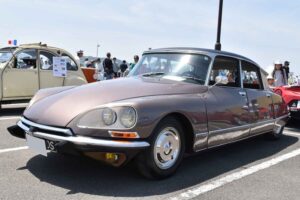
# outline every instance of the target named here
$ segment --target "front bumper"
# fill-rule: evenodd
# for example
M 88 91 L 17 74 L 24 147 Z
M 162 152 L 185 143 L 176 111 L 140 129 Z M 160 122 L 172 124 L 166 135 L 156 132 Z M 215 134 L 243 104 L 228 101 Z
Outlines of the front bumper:
M 150 146 L 149 142 L 143 141 L 117 140 L 94 138 L 74 135 L 71 130 L 67 128 L 60 128 L 38 124 L 26 119 L 23 117 L 16 125 L 8 128 L 8 131 L 14 136 L 22 138 L 26 138 L 26 133 L 34 137 L 46 140 L 55 141 L 58 152 L 76 154 L 83 154 L 89 156 L 91 152 L 94 155 L 89 157 L 96 158 L 96 152 L 100 153 L 99 156 L 99 160 L 103 160 L 103 156 L 101 153 L 109 152 L 112 153 L 118 153 L 126 156 L 126 160 L 122 159 L 124 162 L 131 159 L 133 157 L 140 151 Z

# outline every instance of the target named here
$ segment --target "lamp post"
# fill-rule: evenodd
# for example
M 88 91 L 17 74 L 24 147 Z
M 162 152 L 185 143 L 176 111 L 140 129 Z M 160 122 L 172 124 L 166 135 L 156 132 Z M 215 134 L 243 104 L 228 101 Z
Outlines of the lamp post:
M 100 46 L 98 43 L 97 46 L 96 57 L 98 57 L 98 50 Z
M 218 22 L 217 36 L 217 40 L 215 46 L 215 50 L 221 50 L 221 42 L 220 44 L 221 33 L 222 17 L 223 4 L 223 0 L 219 0 L 219 7 Z

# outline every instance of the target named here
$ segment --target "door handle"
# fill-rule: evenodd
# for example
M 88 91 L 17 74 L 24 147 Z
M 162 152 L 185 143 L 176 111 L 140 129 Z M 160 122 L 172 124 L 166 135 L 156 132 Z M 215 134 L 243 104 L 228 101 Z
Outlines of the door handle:
M 269 99 L 271 96 L 271 94 L 267 93 L 266 95 Z
M 244 97 L 246 96 L 246 92 L 242 91 L 239 91 L 239 94 Z

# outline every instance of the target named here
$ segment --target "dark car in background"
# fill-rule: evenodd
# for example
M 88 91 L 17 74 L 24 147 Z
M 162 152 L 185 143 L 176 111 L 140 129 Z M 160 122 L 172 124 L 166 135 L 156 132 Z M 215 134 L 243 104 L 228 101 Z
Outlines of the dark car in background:
M 288 109 L 281 96 L 271 92 L 266 85 L 265 78 L 266 72 L 250 59 L 239 55 L 222 51 L 194 48 L 166 48 L 146 51 L 127 78 L 94 83 L 77 87 L 65 87 L 40 90 L 32 100 L 17 125 L 9 128 L 11 134 L 18 137 L 26 138 L 29 146 L 45 155 L 50 151 L 85 155 L 105 162 L 115 166 L 121 166 L 132 160 L 136 162 L 138 168 L 143 175 L 152 178 L 164 178 L 173 174 L 180 164 L 185 153 L 193 153 L 234 142 L 258 135 L 265 134 L 270 138 L 277 139 L 281 136 L 288 117 Z

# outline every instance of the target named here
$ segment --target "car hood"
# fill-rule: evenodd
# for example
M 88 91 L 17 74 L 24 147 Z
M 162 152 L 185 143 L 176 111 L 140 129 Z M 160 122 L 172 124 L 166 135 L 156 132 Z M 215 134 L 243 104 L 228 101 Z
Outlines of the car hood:
M 35 103 L 24 112 L 24 116 L 30 120 L 41 124 L 62 127 L 67 126 L 68 123 L 78 115 L 101 105 L 118 101 L 123 100 L 147 96 L 182 94 L 193 94 L 206 92 L 208 87 L 195 84 L 182 82 L 159 78 L 131 77 L 129 78 L 122 78 L 114 80 L 111 80 L 88 84 L 63 91 L 41 99 Z

